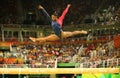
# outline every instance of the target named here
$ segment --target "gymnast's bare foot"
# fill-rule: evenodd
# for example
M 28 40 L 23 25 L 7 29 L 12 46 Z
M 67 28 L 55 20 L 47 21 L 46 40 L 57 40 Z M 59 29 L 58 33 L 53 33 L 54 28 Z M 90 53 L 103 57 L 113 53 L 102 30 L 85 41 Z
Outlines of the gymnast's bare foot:
M 81 30 L 82 34 L 87 34 L 87 31 L 83 30 L 82 31 Z
M 36 38 L 30 37 L 28 38 L 34 42 L 36 42 Z

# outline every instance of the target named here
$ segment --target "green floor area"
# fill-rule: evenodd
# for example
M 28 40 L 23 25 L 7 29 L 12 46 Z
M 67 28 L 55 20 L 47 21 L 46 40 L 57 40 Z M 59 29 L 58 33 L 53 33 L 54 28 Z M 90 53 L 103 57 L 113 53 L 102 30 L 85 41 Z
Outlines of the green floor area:
M 116 74 L 82 74 L 82 78 L 120 78 L 120 73 Z

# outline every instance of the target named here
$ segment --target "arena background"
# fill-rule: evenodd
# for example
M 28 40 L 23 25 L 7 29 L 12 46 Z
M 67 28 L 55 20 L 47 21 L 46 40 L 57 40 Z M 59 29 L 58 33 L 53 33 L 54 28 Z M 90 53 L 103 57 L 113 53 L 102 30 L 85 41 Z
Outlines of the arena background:
M 120 0 L 2 0 L 0 3 L 0 11 L 1 9 L 0 16 L 0 61 L 0 71 L 2 71 L 2 68 L 37 68 L 79 68 L 77 69 L 84 68 L 88 69 L 91 68 L 99 68 L 97 69 L 104 68 L 120 68 Z M 38 6 L 39 4 L 43 6 L 47 11 L 50 15 L 55 11 L 57 11 L 59 15 L 60 15 L 63 10 L 69 2 L 71 5 L 70 9 L 64 20 L 63 25 L 63 30 L 65 31 L 84 30 L 88 31 L 88 35 L 77 35 L 63 40 L 51 42 L 41 43 L 36 43 L 32 42 L 29 38 L 30 36 L 35 37 L 44 37 L 49 35 L 53 33 L 52 27 L 50 25 L 48 20 L 47 19 L 39 9 L 38 11 Z M 1 72 L 0 78 L 120 78 L 120 74 L 119 72 L 115 73 L 97 73 L 98 71 L 95 73 L 90 74 L 91 72 L 86 74 L 82 73 L 64 74 L 11 74 L 7 74 L 9 70 L 4 70 L 4 73 Z

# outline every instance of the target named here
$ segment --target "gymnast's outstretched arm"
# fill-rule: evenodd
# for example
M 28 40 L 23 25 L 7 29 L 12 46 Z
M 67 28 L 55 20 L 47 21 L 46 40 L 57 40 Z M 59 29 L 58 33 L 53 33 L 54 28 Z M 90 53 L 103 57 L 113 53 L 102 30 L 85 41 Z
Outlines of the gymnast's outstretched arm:
M 41 9 L 45 16 L 47 16 L 47 17 L 51 23 L 52 20 L 50 16 L 44 8 L 40 5 L 39 4 L 38 9 Z

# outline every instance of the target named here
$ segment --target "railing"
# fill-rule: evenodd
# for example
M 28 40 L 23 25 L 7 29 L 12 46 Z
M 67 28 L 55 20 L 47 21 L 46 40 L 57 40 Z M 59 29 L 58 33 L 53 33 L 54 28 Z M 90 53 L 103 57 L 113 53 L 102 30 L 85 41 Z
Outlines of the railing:
M 120 24 L 108 25 L 101 25 L 99 24 L 95 25 L 90 23 L 91 24 L 85 24 L 71 25 L 67 25 L 63 26 L 63 30 L 69 30 L 73 29 L 71 30 L 78 29 L 86 29 L 84 30 L 88 29 L 87 30 L 94 28 L 92 29 L 104 29 L 104 28 L 108 29 L 116 27 L 120 28 L 119 25 Z M 31 29 L 35 28 L 33 29 L 37 28 L 35 29 L 41 28 L 39 29 L 44 28 L 49 29 L 53 28 L 49 25 L 32 25 L 18 24 L 0 24 L 0 27 L 3 28 L 27 28 Z M 102 26 L 102 27 L 101 28 L 101 26 Z
M 0 68 L 57 68 L 57 59 L 53 62 L 47 63 L 41 64 L 43 63 L 30 64 L 0 64 Z
M 44 64 L 46 65 L 42 64 L 0 64 L 0 68 L 55 68 L 55 64 L 51 65 L 53 64 L 49 65 L 51 64 Z
M 91 62 L 87 62 L 81 63 L 80 64 L 75 67 L 77 68 L 107 68 L 112 67 L 110 68 L 115 68 L 119 66 L 120 66 L 120 58 L 110 58 L 112 59 L 103 60 Z
M 1 31 L 0 36 L 0 40 L 3 41 L 7 41 L 5 40 L 6 36 L 9 36 L 10 38 L 14 37 L 14 34 L 16 34 L 16 37 L 19 37 L 18 41 L 24 41 L 23 38 L 25 38 L 23 34 L 25 34 L 25 36 L 32 36 L 33 33 L 34 35 L 33 37 L 37 36 L 38 38 L 39 36 L 40 35 L 38 34 L 43 33 L 43 35 L 47 34 L 49 35 L 53 31 L 51 26 L 49 25 L 31 25 L 15 24 L 0 24 Z M 63 27 L 63 30 L 66 31 L 82 30 L 87 30 L 89 34 L 90 33 L 94 33 L 93 34 L 97 32 L 99 31 L 97 30 L 102 30 L 106 31 L 105 34 L 111 34 L 111 31 L 113 31 L 117 33 L 119 33 L 120 26 L 118 25 L 120 24 L 111 25 L 107 26 L 106 24 L 106 26 L 102 26 L 102 27 L 99 25 L 95 25 L 95 26 L 92 24 L 80 24 L 78 25 L 74 25 L 76 26 L 72 25 L 68 26 L 67 25 Z M 99 39 L 100 34 L 96 34 L 94 37 L 94 39 L 98 39 L 97 38 Z M 32 31 L 32 35 L 31 33 Z
M 80 63 L 80 64 L 75 67 L 77 68 L 111 68 L 109 67 L 114 68 L 115 68 L 119 66 L 120 66 L 120 58 L 110 58 L 112 59 L 103 60 L 99 61 L 89 62 Z M 0 64 L 0 68 L 56 68 L 55 64 L 52 65 L 54 66 L 49 66 L 49 64 L 44 64 L 46 65 L 42 64 Z

